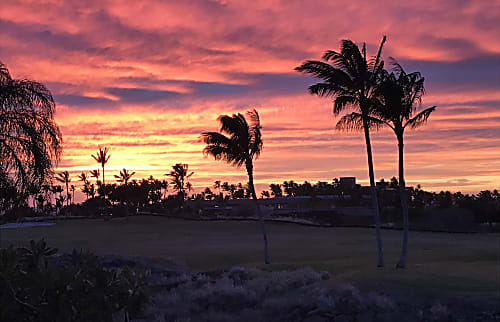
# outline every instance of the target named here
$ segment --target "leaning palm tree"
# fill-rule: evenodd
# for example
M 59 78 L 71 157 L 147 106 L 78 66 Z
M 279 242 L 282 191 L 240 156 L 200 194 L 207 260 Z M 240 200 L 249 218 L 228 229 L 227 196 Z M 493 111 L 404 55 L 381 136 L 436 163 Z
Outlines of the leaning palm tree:
M 68 171 L 64 171 L 60 173 L 59 172 L 56 178 L 57 181 L 65 184 L 66 188 L 66 195 L 67 193 L 66 200 L 66 205 L 69 206 L 69 200 L 71 199 L 70 194 L 69 188 L 69 184 L 71 181 L 70 175 Z
M 256 205 L 264 242 L 264 259 L 266 264 L 270 263 L 268 251 L 268 243 L 265 225 L 255 190 L 253 176 L 253 160 L 258 158 L 262 150 L 263 144 L 261 134 L 261 129 L 260 120 L 258 112 L 255 109 L 246 113 L 249 121 L 240 113 L 231 116 L 225 115 L 219 116 L 218 120 L 221 125 L 220 132 L 206 132 L 202 133 L 203 142 L 207 145 L 204 149 L 204 154 L 213 156 L 217 160 L 222 160 L 234 166 L 239 167 L 245 165 L 249 179 L 249 188 Z
M 378 99 L 378 103 L 369 118 L 370 123 L 373 128 L 377 129 L 381 126 L 387 126 L 395 133 L 398 144 L 398 156 L 399 190 L 403 222 L 403 238 L 401 255 L 396 267 L 401 268 L 406 267 L 407 259 L 408 232 L 409 228 L 408 217 L 408 197 L 406 193 L 404 174 L 404 131 L 408 128 L 413 129 L 425 124 L 432 112 L 435 110 L 436 106 L 429 107 L 417 113 L 417 108 L 421 103 L 422 97 L 425 93 L 424 84 L 424 78 L 417 72 L 407 74 L 404 70 L 403 67 L 393 60 L 395 72 L 387 73 L 377 91 Z M 347 130 L 362 130 L 362 115 L 354 112 L 343 117 L 337 125 L 339 128 Z
M 108 161 L 110 157 L 110 156 L 108 153 L 109 149 L 106 147 L 102 148 L 99 148 L 99 149 L 96 154 L 97 155 L 91 155 L 95 160 L 95 161 L 101 165 L 103 173 L 102 179 L 104 180 L 102 182 L 104 186 L 105 184 L 105 165 Z
M 43 184 L 47 184 L 53 173 L 53 162 L 59 159 L 61 152 L 62 135 L 54 119 L 56 105 L 50 92 L 43 84 L 27 79 L 13 79 L 6 66 L 0 61 L 0 174 L 4 174 L 12 180 L 13 186 L 17 191 L 16 195 L 19 202 L 26 200 L 30 192 L 39 191 Z
M 126 184 L 127 186 L 128 182 L 135 173 L 136 172 L 130 172 L 125 168 L 122 169 L 124 170 L 121 170 L 119 175 L 114 175 L 114 176 L 117 180 L 120 183 L 124 183 L 125 186 Z
M 376 229 L 376 237 L 378 249 L 378 267 L 384 266 L 380 224 L 379 210 L 374 175 L 371 144 L 369 131 L 370 125 L 369 116 L 373 106 L 375 91 L 383 72 L 384 63 L 381 58 L 381 54 L 386 39 L 384 35 L 376 56 L 371 59 L 367 58 L 366 47 L 364 43 L 361 52 L 355 43 L 350 40 L 342 40 L 340 52 L 329 50 L 323 56 L 325 62 L 308 60 L 294 70 L 313 75 L 322 82 L 309 86 L 309 93 L 324 97 L 331 97 L 334 101 L 333 114 L 338 115 L 350 108 L 356 108 L 362 116 L 363 126 L 367 153 L 370 184 L 370 189 Z

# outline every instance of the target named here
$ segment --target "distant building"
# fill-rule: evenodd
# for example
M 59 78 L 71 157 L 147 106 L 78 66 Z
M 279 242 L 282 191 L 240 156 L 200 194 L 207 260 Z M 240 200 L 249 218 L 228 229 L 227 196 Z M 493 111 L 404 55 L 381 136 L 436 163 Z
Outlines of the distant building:
M 350 189 L 354 189 L 356 186 L 356 178 L 354 177 L 340 177 L 340 184 L 342 187 Z

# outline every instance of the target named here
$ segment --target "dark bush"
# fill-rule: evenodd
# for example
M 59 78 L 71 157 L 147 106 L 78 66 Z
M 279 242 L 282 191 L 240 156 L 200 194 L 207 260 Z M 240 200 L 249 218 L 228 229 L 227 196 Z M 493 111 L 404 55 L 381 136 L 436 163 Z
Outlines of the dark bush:
M 0 249 L 0 321 L 34 321 L 45 322 L 72 321 L 76 322 L 85 321 L 110 321 L 119 316 L 123 316 L 126 320 L 140 316 L 150 296 L 145 274 L 134 271 L 126 267 L 118 270 L 114 269 L 105 269 L 95 255 L 76 251 L 70 254 L 55 257 L 58 250 L 48 247 L 42 239 L 38 242 L 31 241 L 30 247 L 14 249 L 11 245 L 8 249 Z

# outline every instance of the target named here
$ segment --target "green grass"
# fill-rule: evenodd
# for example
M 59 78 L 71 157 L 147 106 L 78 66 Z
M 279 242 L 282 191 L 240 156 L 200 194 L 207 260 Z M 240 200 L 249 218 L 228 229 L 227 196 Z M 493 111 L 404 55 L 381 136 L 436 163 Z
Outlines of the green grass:
M 125 219 L 117 219 L 107 222 L 100 220 L 78 220 L 60 221 L 54 226 L 1 230 L 2 246 L 13 244 L 17 246 L 25 244 L 31 239 L 45 238 L 50 245 L 65 251 L 82 248 L 103 255 L 107 254 L 167 258 L 181 261 L 198 270 L 214 270 L 236 265 L 257 267 L 270 270 L 289 269 L 306 266 L 330 272 L 332 283 L 348 282 L 362 288 L 391 289 L 409 289 L 427 294 L 498 296 L 499 284 L 499 234 L 458 234 L 419 232 L 410 232 L 409 267 L 404 270 L 393 269 L 399 255 L 401 240 L 401 231 L 386 230 L 382 232 L 386 265 L 383 269 L 376 269 L 376 251 L 374 230 L 363 228 L 322 228 L 280 223 L 268 223 L 270 250 L 272 265 L 268 266 L 263 265 L 262 239 L 257 222 L 201 222 L 143 216 L 130 218 L 128 223 Z

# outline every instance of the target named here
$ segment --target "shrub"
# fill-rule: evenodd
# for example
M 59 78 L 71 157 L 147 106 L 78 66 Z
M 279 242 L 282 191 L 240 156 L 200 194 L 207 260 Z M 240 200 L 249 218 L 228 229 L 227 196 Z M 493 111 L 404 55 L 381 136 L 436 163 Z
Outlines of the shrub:
M 307 268 L 294 271 L 267 272 L 239 267 L 235 267 L 215 277 L 211 277 L 205 274 L 196 274 L 174 287 L 157 294 L 154 301 L 156 305 L 149 314 L 159 320 L 174 321 L 303 321 L 309 318 L 328 320 L 341 315 L 346 316 L 353 320 L 362 312 L 368 312 L 371 318 L 382 312 L 391 311 L 394 306 L 391 300 L 387 297 L 375 294 L 361 295 L 353 286 L 335 287 L 330 286 L 324 282 L 326 275 Z
M 117 316 L 123 316 L 127 319 L 140 316 L 149 298 L 150 294 L 144 273 L 134 271 L 126 267 L 121 269 L 104 269 L 97 257 L 93 254 L 74 251 L 71 254 L 56 256 L 57 250 L 46 245 L 44 240 L 37 242 L 31 241 L 29 247 L 15 249 L 11 246 L 0 250 L 0 321 L 38 321 L 42 322 L 73 321 L 112 321 Z

